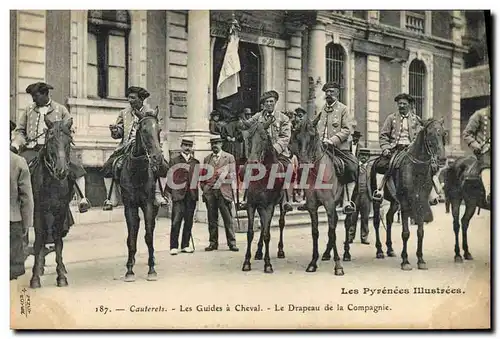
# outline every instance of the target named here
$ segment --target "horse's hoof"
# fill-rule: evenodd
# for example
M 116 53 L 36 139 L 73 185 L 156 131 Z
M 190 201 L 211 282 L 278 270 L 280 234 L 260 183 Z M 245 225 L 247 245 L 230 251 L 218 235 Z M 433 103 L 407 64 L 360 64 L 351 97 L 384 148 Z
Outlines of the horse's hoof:
M 317 271 L 317 266 L 315 265 L 309 264 L 306 270 L 306 272 L 311 273 L 313 273 Z
M 463 258 L 459 255 L 457 257 L 456 255 L 454 259 L 455 263 L 463 263 Z
M 412 268 L 410 264 L 408 263 L 404 263 L 406 264 L 401 264 L 401 269 L 405 271 L 409 271 L 413 269 Z
M 277 258 L 281 259 L 285 258 L 285 254 L 284 251 L 279 251 L 277 255 Z
M 344 274 L 343 268 L 336 268 L 335 271 L 335 275 L 339 276 L 343 276 Z
M 419 262 L 418 264 L 417 262 L 418 269 L 422 270 L 426 270 L 428 269 L 426 263 L 424 262 Z
M 331 259 L 331 255 L 327 253 L 323 254 L 323 255 L 321 259 L 323 261 L 329 261 Z
M 157 274 L 156 272 L 150 272 L 152 273 L 148 273 L 147 280 L 148 281 L 156 281 L 158 279 Z
M 384 257 L 385 257 L 383 252 L 379 252 L 376 254 L 376 258 L 379 259 L 384 259 Z
M 32 278 L 30 281 L 30 286 L 32 289 L 41 288 L 41 286 L 40 279 L 36 279 Z
M 351 255 L 349 254 L 344 254 L 343 257 L 343 261 L 351 261 Z
M 396 257 L 396 255 L 394 251 L 393 250 L 389 250 L 388 252 L 387 250 L 387 256 L 390 257 Z
M 247 271 L 251 271 L 251 264 L 249 263 L 244 263 L 242 269 L 242 271 L 247 272 Z
M 473 260 L 473 258 L 471 254 L 469 253 L 464 253 L 464 259 L 467 260 Z
M 258 260 L 262 260 L 263 258 L 263 253 L 259 252 L 258 251 L 255 255 L 255 258 L 253 259 Z
M 274 273 L 274 271 L 271 265 L 267 265 L 269 266 L 265 266 L 264 269 L 264 273 Z
M 60 277 L 62 278 L 57 278 L 57 286 L 60 287 L 64 287 L 68 286 L 68 282 L 66 277 Z
M 124 280 L 126 282 L 133 282 L 137 279 L 135 279 L 135 274 L 126 274 Z

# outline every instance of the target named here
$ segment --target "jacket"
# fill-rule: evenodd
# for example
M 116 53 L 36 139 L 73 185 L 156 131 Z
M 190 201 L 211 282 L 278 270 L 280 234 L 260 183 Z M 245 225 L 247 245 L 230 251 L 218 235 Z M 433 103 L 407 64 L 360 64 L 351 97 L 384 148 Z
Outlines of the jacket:
M 479 149 L 483 147 L 483 145 L 489 142 L 491 145 L 491 119 L 490 108 L 489 106 L 485 108 L 477 111 L 473 114 L 469 120 L 467 125 L 463 133 L 463 139 L 472 150 Z
M 234 156 L 226 152 L 221 150 L 220 160 L 217 165 L 214 165 L 213 171 L 213 175 L 209 178 L 205 180 L 200 182 L 200 186 L 202 190 L 204 195 L 210 194 L 219 177 L 223 172 L 227 172 L 226 179 L 236 180 L 236 167 L 235 160 Z M 220 184 L 220 191 L 225 199 L 229 201 L 233 201 L 233 195 L 232 188 L 231 184 L 227 183 Z M 204 158 L 204 164 L 211 164 L 213 155 L 214 154 L 210 154 Z M 205 175 L 206 173 L 203 169 L 201 175 Z
M 10 222 L 22 221 L 24 229 L 26 230 L 33 225 L 34 204 L 30 173 L 26 160 L 22 157 L 10 151 Z
M 347 106 L 338 101 L 333 104 L 333 111 L 327 111 L 327 105 L 324 106 L 319 114 L 320 118 L 317 125 L 317 129 L 322 139 L 326 128 L 326 137 L 332 142 L 334 146 L 342 150 L 350 150 L 350 137 L 353 130 L 353 120 L 348 111 Z
M 118 126 L 118 132 L 115 134 L 111 133 L 112 139 L 121 139 L 120 145 L 126 144 L 130 141 L 132 129 L 134 125 L 135 117 L 134 110 L 130 105 L 128 107 L 122 110 L 119 114 L 116 121 L 116 125 Z M 145 114 L 155 112 L 149 105 L 144 104 L 140 111 L 141 113 Z
M 393 149 L 398 144 L 401 133 L 402 126 L 403 120 L 401 114 L 398 112 L 394 112 L 389 115 L 384 122 L 382 129 L 380 130 L 379 139 L 380 147 L 382 151 L 386 149 Z M 408 116 L 409 138 L 411 143 L 415 139 L 422 126 L 421 118 L 412 112 L 408 112 Z
M 12 145 L 19 148 L 27 145 L 28 140 L 37 137 L 39 124 L 45 124 L 44 119 L 41 115 L 38 108 L 35 103 L 33 103 L 25 109 L 21 114 L 17 122 L 17 127 L 13 133 Z M 54 122 L 62 120 L 69 119 L 70 114 L 66 107 L 52 100 L 51 101 L 46 115 L 49 120 Z
M 275 111 L 274 116 L 275 120 L 269 127 L 268 131 L 270 135 L 273 145 L 278 155 L 282 155 L 290 158 L 289 142 L 291 137 L 291 122 L 287 115 L 279 111 Z M 257 122 L 265 123 L 267 119 L 266 118 L 263 111 L 262 111 L 255 114 L 249 119 L 245 121 L 242 121 L 244 126 L 248 128 Z
M 184 200 L 187 196 L 192 200 L 197 201 L 199 193 L 198 187 L 198 183 L 196 180 L 196 187 L 192 189 L 190 187 L 194 173 L 197 168 L 199 161 L 191 156 L 188 163 L 185 159 L 181 154 L 171 159 L 169 163 L 169 168 L 172 169 L 174 165 L 184 164 L 189 166 L 189 170 L 181 167 L 170 173 L 172 180 L 174 184 L 181 184 L 185 183 L 185 187 L 178 189 L 173 189 L 167 184 L 167 191 L 172 195 L 172 201 L 179 201 Z

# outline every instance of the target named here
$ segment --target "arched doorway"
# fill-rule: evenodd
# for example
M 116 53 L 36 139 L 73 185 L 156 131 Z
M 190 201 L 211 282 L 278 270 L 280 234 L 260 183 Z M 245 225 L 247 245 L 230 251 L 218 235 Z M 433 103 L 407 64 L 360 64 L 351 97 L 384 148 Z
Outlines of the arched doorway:
M 240 112 L 245 108 L 250 108 L 252 112 L 256 112 L 260 110 L 259 100 L 261 92 L 261 69 L 262 61 L 258 44 L 249 43 L 240 41 L 238 52 L 241 66 L 240 77 L 241 86 L 238 92 L 232 96 L 218 100 L 217 97 L 217 84 L 219 80 L 220 73 L 226 50 L 226 46 L 227 40 L 222 38 L 216 38 L 213 53 L 213 85 L 213 108 L 216 109 L 222 104 L 229 106 L 233 114 Z

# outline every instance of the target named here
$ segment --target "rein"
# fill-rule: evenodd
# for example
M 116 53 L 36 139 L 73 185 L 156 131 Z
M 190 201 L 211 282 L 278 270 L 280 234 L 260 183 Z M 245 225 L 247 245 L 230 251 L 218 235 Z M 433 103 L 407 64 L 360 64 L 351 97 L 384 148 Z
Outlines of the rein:
M 48 137 L 48 130 L 46 130 L 46 131 L 39 135 L 35 138 L 30 141 L 30 142 L 38 139 L 39 138 L 44 134 L 46 134 L 45 143 L 42 148 L 41 151 L 43 163 L 52 178 L 60 180 L 57 176 L 55 172 L 54 163 L 53 165 L 53 160 L 49 155 L 47 146 L 49 141 L 55 137 L 49 138 Z M 67 154 L 66 159 L 66 164 L 69 168 L 70 160 L 70 154 Z M 70 145 L 74 145 L 72 136 L 67 134 L 68 133 L 62 132 L 64 133 L 70 137 Z
M 418 159 L 413 155 L 411 153 L 409 150 L 405 153 L 408 158 L 413 164 L 428 165 L 430 164 L 433 169 L 437 169 L 439 167 L 437 159 L 438 155 L 434 152 L 427 139 L 427 129 L 433 122 L 432 120 L 425 125 L 423 130 L 424 148 L 426 152 L 426 155 L 430 156 L 429 160 L 425 160 L 425 161 Z

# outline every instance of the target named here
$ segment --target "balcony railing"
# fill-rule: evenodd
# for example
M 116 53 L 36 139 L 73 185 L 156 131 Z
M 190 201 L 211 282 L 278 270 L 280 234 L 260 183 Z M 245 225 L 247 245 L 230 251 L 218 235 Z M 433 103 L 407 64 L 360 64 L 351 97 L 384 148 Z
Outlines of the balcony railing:
M 406 12 L 406 23 L 405 27 L 409 30 L 418 33 L 424 33 L 425 31 L 425 15 L 419 14 L 418 13 Z

